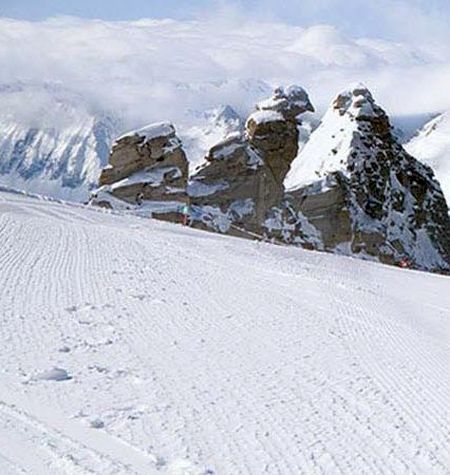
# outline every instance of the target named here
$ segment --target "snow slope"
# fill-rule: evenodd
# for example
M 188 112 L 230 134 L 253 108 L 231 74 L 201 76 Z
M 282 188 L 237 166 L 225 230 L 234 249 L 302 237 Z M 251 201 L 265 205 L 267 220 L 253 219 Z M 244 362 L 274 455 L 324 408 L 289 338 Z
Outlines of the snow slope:
M 241 240 L 184 228 L 176 225 L 35 199 L 2 191 L 0 199 L 0 474 L 7 474 L 253 474 L 447 474 L 450 463 L 450 281 L 447 277 L 392 268 L 348 258 Z
M 310 184 L 322 178 L 332 172 L 345 170 L 348 157 L 351 151 L 354 133 L 357 129 L 357 125 L 351 116 L 347 114 L 341 116 L 334 107 L 330 107 L 325 114 L 320 124 L 314 132 L 312 132 L 309 139 L 303 147 L 301 147 L 298 155 L 294 161 L 284 183 L 287 189 L 293 189 Z
M 430 121 L 405 145 L 405 149 L 412 155 L 431 167 L 440 183 L 447 201 L 450 203 L 450 110 L 434 118 Z

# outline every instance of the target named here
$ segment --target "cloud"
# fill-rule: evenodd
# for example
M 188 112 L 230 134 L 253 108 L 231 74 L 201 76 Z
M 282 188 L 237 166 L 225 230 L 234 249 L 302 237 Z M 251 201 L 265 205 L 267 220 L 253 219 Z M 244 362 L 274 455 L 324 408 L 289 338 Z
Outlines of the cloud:
M 283 2 L 282 8 L 278 0 L 222 0 L 218 3 L 221 13 L 226 10 L 237 12 L 251 19 L 277 21 L 306 27 L 315 24 L 331 24 L 349 34 L 360 36 L 376 36 L 384 39 L 413 41 L 412 42 L 449 39 L 450 35 L 448 28 L 450 17 L 450 7 L 447 0 L 371 0 L 290 0 Z
M 214 17 L 196 21 L 144 20 L 129 22 L 111 22 L 64 17 L 54 18 L 39 22 L 30 22 L 0 19 L 0 83 L 30 85 L 36 88 L 40 84 L 58 85 L 58 96 L 65 90 L 96 110 L 110 110 L 121 115 L 129 126 L 141 125 L 146 122 L 169 119 L 178 122 L 190 120 L 193 112 L 222 104 L 230 104 L 244 113 L 248 112 L 256 100 L 269 91 L 266 84 L 297 83 L 307 88 L 319 109 L 326 107 L 336 93 L 350 82 L 363 81 L 371 87 L 382 105 L 393 113 L 420 113 L 450 108 L 450 92 L 446 86 L 450 79 L 450 56 L 430 45 L 353 36 L 329 25 L 318 25 L 306 28 L 278 22 L 251 21 L 242 16 L 238 8 L 218 20 Z M 19 114 L 23 117 L 42 115 L 32 112 L 45 110 L 45 95 L 36 95 L 37 106 L 33 104 L 33 94 L 21 95 L 17 91 L 13 100 L 9 101 L 6 108 L 9 114 Z M 45 94 L 52 95 L 54 90 L 50 88 Z

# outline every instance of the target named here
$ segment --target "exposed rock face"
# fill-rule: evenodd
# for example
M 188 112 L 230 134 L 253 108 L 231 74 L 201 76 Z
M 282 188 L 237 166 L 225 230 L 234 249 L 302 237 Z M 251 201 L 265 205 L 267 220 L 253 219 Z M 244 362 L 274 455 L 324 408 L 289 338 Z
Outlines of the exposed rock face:
M 284 192 L 283 181 L 298 150 L 298 133 L 296 117 L 301 113 L 313 109 L 308 97 L 304 90 L 298 87 L 284 89 L 277 89 L 272 98 L 257 105 L 257 111 L 247 119 L 244 133 L 237 133 L 211 149 L 205 165 L 193 176 L 189 186 L 189 192 L 191 199 L 191 215 L 194 225 L 208 228 L 218 231 L 239 234 L 244 230 L 254 233 L 260 233 L 268 211 L 282 200 Z
M 93 203 L 107 207 L 132 209 L 138 207 L 144 207 L 148 211 L 158 214 L 176 213 L 187 200 L 186 188 L 188 177 L 188 163 L 180 142 L 176 135 L 173 125 L 169 123 L 157 123 L 127 134 L 119 138 L 113 146 L 108 166 L 102 170 L 100 178 L 100 188 L 94 193 Z
M 298 158 L 287 179 L 291 187 L 285 198 L 284 205 L 274 210 L 271 219 L 267 221 L 268 234 L 285 240 L 335 252 L 368 256 L 386 263 L 395 263 L 407 259 L 412 267 L 433 270 L 450 270 L 450 225 L 447 206 L 438 182 L 434 177 L 432 170 L 406 153 L 392 135 L 389 120 L 384 111 L 376 105 L 372 96 L 366 88 L 359 86 L 338 96 L 324 118 L 321 125 Z

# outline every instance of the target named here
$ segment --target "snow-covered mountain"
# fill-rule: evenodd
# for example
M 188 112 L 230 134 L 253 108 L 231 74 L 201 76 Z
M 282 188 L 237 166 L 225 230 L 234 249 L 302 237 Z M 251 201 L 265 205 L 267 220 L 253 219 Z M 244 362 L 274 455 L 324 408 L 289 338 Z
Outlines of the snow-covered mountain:
M 10 187 L 61 199 L 84 202 L 88 199 L 90 190 L 97 185 L 101 169 L 107 164 L 111 147 L 116 137 L 125 132 L 128 127 L 145 125 L 137 118 L 124 120 L 121 110 L 112 110 L 106 112 L 91 105 L 89 98 L 75 93 L 57 84 L 17 82 L 0 86 L 0 184 Z M 179 83 L 175 86 L 188 104 L 195 104 L 196 108 L 181 109 L 176 113 L 178 134 L 182 140 L 192 169 L 201 164 L 208 151 L 214 144 L 223 140 L 230 134 L 243 128 L 241 114 L 272 89 L 262 81 L 235 81 L 206 82 L 191 84 Z M 237 112 L 231 105 L 218 105 L 211 107 L 211 96 L 230 97 L 237 95 L 236 91 L 247 96 L 247 100 Z M 164 115 L 164 111 L 149 110 L 149 119 Z
M 12 187 L 55 197 L 77 201 L 85 201 L 89 195 L 89 191 L 98 181 L 99 171 L 107 162 L 111 145 L 120 128 L 120 122 L 110 115 L 90 110 L 83 98 L 55 85 L 24 85 L 19 83 L 12 86 L 0 88 L 0 102 L 3 106 L 0 113 L 0 183 Z M 30 100 L 30 109 L 20 116 L 14 106 L 17 101 L 25 103 Z
M 434 118 L 425 125 L 405 146 L 406 150 L 412 155 L 431 167 L 434 171 L 441 185 L 447 200 L 450 204 L 450 110 Z
M 180 128 L 179 135 L 182 141 L 184 149 L 189 160 L 191 170 L 194 170 L 202 164 L 210 149 L 218 143 L 224 140 L 231 134 L 243 130 L 244 122 L 238 113 L 230 106 L 226 105 L 204 111 L 190 111 L 188 116 L 192 117 L 193 126 L 186 125 Z
M 406 258 L 412 264 L 423 269 L 450 270 L 450 224 L 447 205 L 442 190 L 431 169 L 407 153 L 395 137 L 388 115 L 375 101 L 371 93 L 364 85 L 356 84 L 336 97 L 320 124 L 292 165 L 285 182 L 291 196 L 284 211 L 278 211 L 269 224 L 291 240 L 310 234 L 309 242 L 321 242 L 324 249 L 331 251 L 372 256 L 386 263 L 397 263 Z M 302 229 L 306 220 L 309 229 Z
M 380 474 L 447 475 L 450 464 L 448 425 L 450 418 L 450 351 L 447 339 L 450 331 L 450 281 L 447 277 L 394 268 L 349 258 L 248 241 L 206 233 L 171 224 L 56 203 L 0 192 L 0 346 L 0 474 L 56 475 L 71 474 L 125 475 L 331 474 Z

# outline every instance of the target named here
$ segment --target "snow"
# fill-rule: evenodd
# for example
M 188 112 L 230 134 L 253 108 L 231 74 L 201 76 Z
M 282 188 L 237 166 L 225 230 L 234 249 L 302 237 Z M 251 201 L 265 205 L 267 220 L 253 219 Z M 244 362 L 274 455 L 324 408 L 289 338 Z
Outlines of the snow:
M 179 212 L 185 203 L 182 201 L 171 200 L 159 201 L 151 201 L 145 200 L 139 205 L 136 203 L 130 203 L 115 197 L 110 193 L 111 189 L 110 185 L 105 185 L 95 191 L 95 201 L 98 202 L 109 203 L 114 210 L 122 211 L 126 211 L 131 214 L 144 217 L 152 217 L 152 213 L 164 213 Z M 169 193 L 175 195 L 178 193 L 183 193 L 184 190 L 172 188 Z
M 350 114 L 340 115 L 338 110 L 331 106 L 324 116 L 319 127 L 312 133 L 308 142 L 301 148 L 299 153 L 293 162 L 290 170 L 286 177 L 284 185 L 288 189 L 295 189 L 312 183 L 324 177 L 331 172 L 340 171 L 345 172 L 348 157 L 352 147 L 353 135 L 357 127 Z
M 189 123 L 180 126 L 178 133 L 181 140 L 188 159 L 191 172 L 193 173 L 205 163 L 205 158 L 208 154 L 211 148 L 222 142 L 236 138 L 240 136 L 243 129 L 243 122 L 241 118 L 232 107 L 226 105 L 200 112 L 190 111 L 185 120 Z
M 158 122 L 146 126 L 142 128 L 128 132 L 116 139 L 116 143 L 121 140 L 127 137 L 131 137 L 136 136 L 145 138 L 142 145 L 156 138 L 161 137 L 166 137 L 175 134 L 175 129 L 173 125 L 169 122 Z
M 248 156 L 247 163 L 248 167 L 254 170 L 255 170 L 261 166 L 264 165 L 264 162 L 258 151 L 254 148 L 249 145 L 246 147 L 246 151 Z
M 450 203 L 450 112 L 445 112 L 427 123 L 417 135 L 411 139 L 409 143 L 405 144 L 405 149 L 413 156 L 431 167 L 435 173 L 436 177 L 440 183 L 445 196 L 448 203 Z
M 202 197 L 211 195 L 219 191 L 229 188 L 229 184 L 225 180 L 221 180 L 215 183 L 205 183 L 199 180 L 191 180 L 188 185 L 188 192 L 189 196 L 196 197 Z
M 284 121 L 282 114 L 276 111 L 270 110 L 258 110 L 250 115 L 248 118 L 247 123 L 251 121 L 255 122 L 256 124 L 260 124 L 277 121 Z
M 121 180 L 110 185 L 111 189 L 114 190 L 120 188 L 129 186 L 140 183 L 145 184 L 149 184 L 153 186 L 160 186 L 164 180 L 167 174 L 172 174 L 173 178 L 180 178 L 182 174 L 181 170 L 175 166 L 167 166 L 163 167 L 159 166 L 156 166 L 142 171 L 136 172 L 125 178 Z
M 448 424 L 450 417 L 450 281 L 448 277 L 394 268 L 350 258 L 243 240 L 132 216 L 42 200 L 1 191 L 0 196 L 0 345 L 0 473 L 5 474 L 196 474 L 291 474 L 348 473 L 447 474 L 450 463 Z M 53 367 L 65 370 L 73 379 L 58 381 L 34 378 Z
M 63 381 L 70 380 L 71 376 L 67 373 L 67 371 L 61 368 L 54 368 L 50 370 L 48 370 L 38 374 L 36 377 L 37 380 L 52 381 Z
M 212 154 L 212 158 L 218 160 L 226 159 L 233 155 L 237 150 L 241 149 L 245 146 L 242 141 L 234 141 L 237 139 L 233 137 L 231 138 L 231 142 L 229 138 L 222 142 L 216 145 L 216 147 L 221 147 L 214 150 Z

